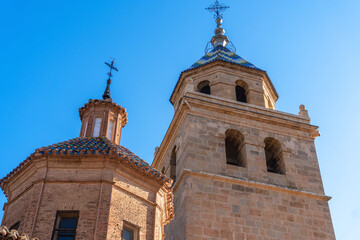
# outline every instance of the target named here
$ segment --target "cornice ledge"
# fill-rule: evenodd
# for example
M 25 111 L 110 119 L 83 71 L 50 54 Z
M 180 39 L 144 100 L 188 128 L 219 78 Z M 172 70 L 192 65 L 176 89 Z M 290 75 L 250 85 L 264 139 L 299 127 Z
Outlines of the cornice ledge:
M 216 180 L 214 179 L 225 181 L 230 183 L 239 184 L 244 186 L 248 186 L 253 187 L 280 192 L 287 193 L 292 195 L 296 195 L 314 199 L 328 202 L 331 198 L 330 196 L 304 191 L 289 188 L 270 184 L 253 181 L 245 179 L 226 176 L 198 171 L 190 170 L 185 168 L 181 173 L 175 184 L 173 188 L 173 192 L 176 193 L 178 187 L 183 180 L 185 176 L 196 176 Z
M 223 108 L 225 107 L 245 112 L 251 114 L 259 115 L 267 117 L 272 117 L 282 121 L 285 121 L 299 125 L 299 124 L 306 128 L 310 128 L 313 131 L 317 130 L 319 126 L 312 125 L 306 120 L 305 120 L 299 116 L 292 114 L 279 111 L 259 107 L 254 105 L 248 104 L 244 104 L 230 100 L 211 96 L 211 101 L 205 99 L 202 95 L 197 93 L 187 92 L 183 98 L 193 102 L 198 101 L 205 102 L 207 107 L 211 107 L 210 104 L 214 107 L 218 106 Z M 234 106 L 235 103 L 238 106 Z M 205 96 L 208 98 L 210 96 Z

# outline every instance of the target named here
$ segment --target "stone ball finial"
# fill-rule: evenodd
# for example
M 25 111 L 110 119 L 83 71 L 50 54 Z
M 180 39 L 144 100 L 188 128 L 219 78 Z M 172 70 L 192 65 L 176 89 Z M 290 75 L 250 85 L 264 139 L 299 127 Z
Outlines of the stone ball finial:
M 308 112 L 306 109 L 305 105 L 301 104 L 299 107 L 300 113 L 299 111 L 299 116 L 300 116 L 306 119 L 310 120 Z

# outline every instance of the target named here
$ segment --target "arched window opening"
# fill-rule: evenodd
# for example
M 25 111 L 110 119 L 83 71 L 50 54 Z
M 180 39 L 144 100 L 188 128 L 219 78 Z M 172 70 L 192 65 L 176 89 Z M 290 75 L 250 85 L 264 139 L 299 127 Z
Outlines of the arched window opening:
M 247 103 L 246 92 L 244 88 L 238 85 L 237 84 L 235 91 L 236 89 L 236 100 L 240 102 Z
M 209 81 L 203 81 L 199 83 L 197 89 L 198 87 L 198 91 L 205 94 L 209 94 L 210 96 L 211 92 L 210 85 L 209 86 Z
M 163 167 L 161 171 L 162 174 L 165 174 L 165 167 Z
M 285 174 L 285 167 L 283 159 L 283 155 L 281 146 L 280 142 L 273 138 L 266 138 L 264 142 L 265 142 L 265 153 L 266 157 L 267 171 L 269 172 L 281 174 Z
M 226 154 L 226 160 L 227 164 L 234 165 L 242 167 L 246 167 L 246 162 L 244 156 L 244 150 L 245 152 L 244 145 L 244 140 L 243 136 L 239 131 L 230 129 L 232 130 L 226 130 L 225 146 Z
M 170 163 L 170 178 L 173 179 L 174 183 L 176 180 L 176 146 L 174 146 L 174 147 L 171 154 Z

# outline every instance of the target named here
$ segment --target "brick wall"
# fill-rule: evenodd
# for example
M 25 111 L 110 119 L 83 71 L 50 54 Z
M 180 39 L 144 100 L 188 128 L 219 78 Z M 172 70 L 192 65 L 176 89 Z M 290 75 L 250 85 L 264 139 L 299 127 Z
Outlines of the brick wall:
M 11 179 L 6 186 L 9 197 L 5 209 L 3 224 L 10 226 L 20 220 L 20 231 L 41 239 L 51 239 L 57 211 L 69 211 L 74 210 L 79 211 L 79 218 L 76 233 L 76 239 L 81 240 L 95 239 L 100 240 L 110 240 L 121 239 L 123 223 L 126 222 L 139 229 L 139 240 L 162 239 L 163 235 L 164 215 L 165 208 L 164 193 L 160 193 L 161 184 L 146 176 L 111 159 L 91 157 L 68 157 L 60 158 L 52 157 L 44 158 L 35 161 L 23 171 Z

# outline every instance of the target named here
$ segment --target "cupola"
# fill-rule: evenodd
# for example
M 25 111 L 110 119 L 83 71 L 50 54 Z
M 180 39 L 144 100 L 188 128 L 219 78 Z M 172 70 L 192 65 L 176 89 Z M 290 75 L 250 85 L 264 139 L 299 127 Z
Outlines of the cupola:
M 114 60 L 110 63 L 104 63 L 110 67 L 108 75 L 107 85 L 105 91 L 103 95 L 103 99 L 90 99 L 89 102 L 79 109 L 79 113 L 82 124 L 80 133 L 80 137 L 106 137 L 112 142 L 118 145 L 120 144 L 121 134 L 122 128 L 126 125 L 127 121 L 127 116 L 126 109 L 119 105 L 113 102 L 110 92 L 110 87 L 112 74 L 112 70 L 118 71 L 116 67 L 114 67 Z

